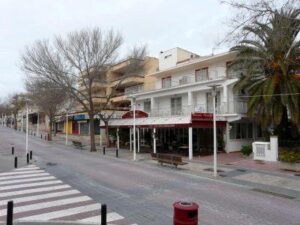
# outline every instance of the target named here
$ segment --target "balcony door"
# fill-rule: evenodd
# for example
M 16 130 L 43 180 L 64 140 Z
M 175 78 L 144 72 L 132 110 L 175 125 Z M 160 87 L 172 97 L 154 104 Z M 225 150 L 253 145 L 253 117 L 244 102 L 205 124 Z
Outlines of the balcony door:
M 213 95 L 212 97 L 211 93 L 207 93 L 206 95 L 207 103 L 207 112 L 212 113 L 213 113 Z M 220 104 L 221 106 L 220 101 L 220 92 L 217 92 L 216 99 L 216 112 L 219 113 L 220 113 Z
M 171 98 L 171 115 L 180 115 L 182 111 L 182 98 L 180 97 L 174 97 L 176 98 Z

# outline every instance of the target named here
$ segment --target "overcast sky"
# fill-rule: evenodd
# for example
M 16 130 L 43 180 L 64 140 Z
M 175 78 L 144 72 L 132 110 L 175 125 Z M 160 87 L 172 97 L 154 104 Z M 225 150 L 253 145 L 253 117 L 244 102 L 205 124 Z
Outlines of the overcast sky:
M 35 40 L 42 39 L 51 39 L 54 35 L 59 34 L 64 35 L 71 31 L 87 27 L 93 27 L 97 26 L 103 29 L 108 29 L 113 28 L 121 32 L 124 37 L 125 43 L 123 49 L 124 52 L 132 46 L 138 44 L 147 44 L 151 56 L 158 56 L 159 51 L 169 49 L 175 47 L 181 47 L 201 55 L 210 54 L 218 41 L 224 37 L 226 27 L 223 25 L 230 15 L 227 5 L 220 4 L 220 0 L 190 0 L 186 1 L 182 0 L 0 0 L 0 99 L 15 92 L 19 92 L 23 90 L 23 78 L 24 76 L 18 67 L 20 55 L 26 45 L 32 44 Z M 219 52 L 227 49 L 224 45 L 223 48 L 216 49 L 215 52 Z

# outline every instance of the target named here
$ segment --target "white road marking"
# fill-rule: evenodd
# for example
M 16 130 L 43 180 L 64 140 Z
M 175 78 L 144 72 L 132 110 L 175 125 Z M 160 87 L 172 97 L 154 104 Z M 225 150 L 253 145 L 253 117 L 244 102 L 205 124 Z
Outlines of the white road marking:
M 5 181 L 1 181 L 3 182 L 0 181 L 0 187 L 1 185 L 12 184 L 27 182 L 39 181 L 48 180 L 57 179 L 53 176 L 48 176 L 46 177 L 32 178 L 28 179 L 24 179 L 20 180 L 20 179 Z
M 22 188 L 33 187 L 46 185 L 57 184 L 62 183 L 62 181 L 58 180 L 54 180 L 56 181 L 49 181 L 36 183 L 22 184 L 16 185 L 12 185 L 8 186 L 0 187 L 0 191 L 14 189 Z
M 70 186 L 66 184 L 62 185 L 60 185 L 49 187 L 37 188 L 24 190 L 8 192 L 0 193 L 0 197 L 8 197 L 16 195 L 28 194 L 40 192 L 43 192 L 57 190 L 68 188 L 70 188 Z
M 42 173 L 46 171 L 43 170 L 35 170 L 31 171 L 26 171 L 14 172 L 10 172 L 2 173 L 1 172 L 0 177 L 2 177 L 10 175 L 16 175 L 27 174 Z
M 41 221 L 54 220 L 54 219 L 68 216 L 75 215 L 81 213 L 97 210 L 100 210 L 101 206 L 100 204 L 96 203 L 97 204 L 92 204 L 78 207 L 62 210 L 57 211 L 53 212 L 45 213 L 37 215 L 25 217 L 21 219 L 18 220 L 20 221 Z
M 35 166 L 36 167 L 27 167 L 15 169 L 14 171 L 22 171 L 35 170 L 40 170 L 40 168 Z
M 107 216 L 107 222 L 110 222 L 123 219 L 125 218 L 123 217 L 117 213 L 113 212 L 112 213 L 108 213 Z M 96 216 L 92 217 L 91 217 L 80 220 L 78 221 L 83 222 L 92 223 L 96 223 L 100 221 L 101 221 L 101 215 Z
M 34 174 L 20 175 L 12 176 L 0 177 L 0 180 L 10 180 L 22 178 L 35 177 L 50 175 L 49 173 L 36 173 L 38 174 Z
M 83 202 L 91 200 L 91 198 L 87 196 L 78 196 L 80 197 L 76 197 L 59 200 L 39 203 L 17 207 L 14 207 L 14 213 L 17 213 L 30 211 L 34 210 L 43 209 L 51 207 L 60 206 L 75 203 Z M 7 212 L 7 209 L 3 209 L 5 210 L 0 210 L 0 216 L 5 216 Z
M 75 194 L 79 194 L 80 192 L 77 190 L 67 190 L 69 191 L 64 191 L 51 193 L 45 194 L 35 195 L 26 197 L 14 198 L 13 200 L 14 204 L 19 203 L 27 202 L 32 201 L 45 199 L 57 197 L 67 196 Z M 0 202 L 0 206 L 5 205 L 7 204 L 4 199 Z M 8 200 L 10 200 L 9 198 Z

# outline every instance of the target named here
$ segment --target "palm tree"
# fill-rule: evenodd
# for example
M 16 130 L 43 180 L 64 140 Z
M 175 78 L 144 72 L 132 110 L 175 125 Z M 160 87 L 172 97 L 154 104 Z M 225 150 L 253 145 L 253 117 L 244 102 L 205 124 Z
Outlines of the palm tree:
M 300 29 L 300 9 L 283 9 L 275 11 L 266 23 L 256 22 L 251 26 L 244 27 L 243 30 L 247 35 L 239 44 L 230 50 L 237 51 L 237 58 L 231 65 L 233 69 L 242 71 L 241 77 L 234 88 L 237 91 L 244 90 L 248 96 L 247 100 L 249 117 L 257 119 L 258 123 L 265 129 L 270 126 L 274 126 L 278 133 L 282 127 L 286 128 L 289 121 L 300 130 L 300 116 L 299 112 L 300 106 L 300 73 L 300 43 L 298 34 Z

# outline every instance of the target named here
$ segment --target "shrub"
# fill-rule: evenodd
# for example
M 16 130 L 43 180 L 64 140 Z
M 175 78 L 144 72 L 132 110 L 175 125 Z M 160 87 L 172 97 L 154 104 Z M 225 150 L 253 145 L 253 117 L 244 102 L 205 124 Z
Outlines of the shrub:
M 295 151 L 289 150 L 282 150 L 281 152 L 280 150 L 279 157 L 279 161 L 290 163 L 300 163 L 300 153 Z
M 243 155 L 248 156 L 252 153 L 252 146 L 250 145 L 243 145 L 241 151 Z

